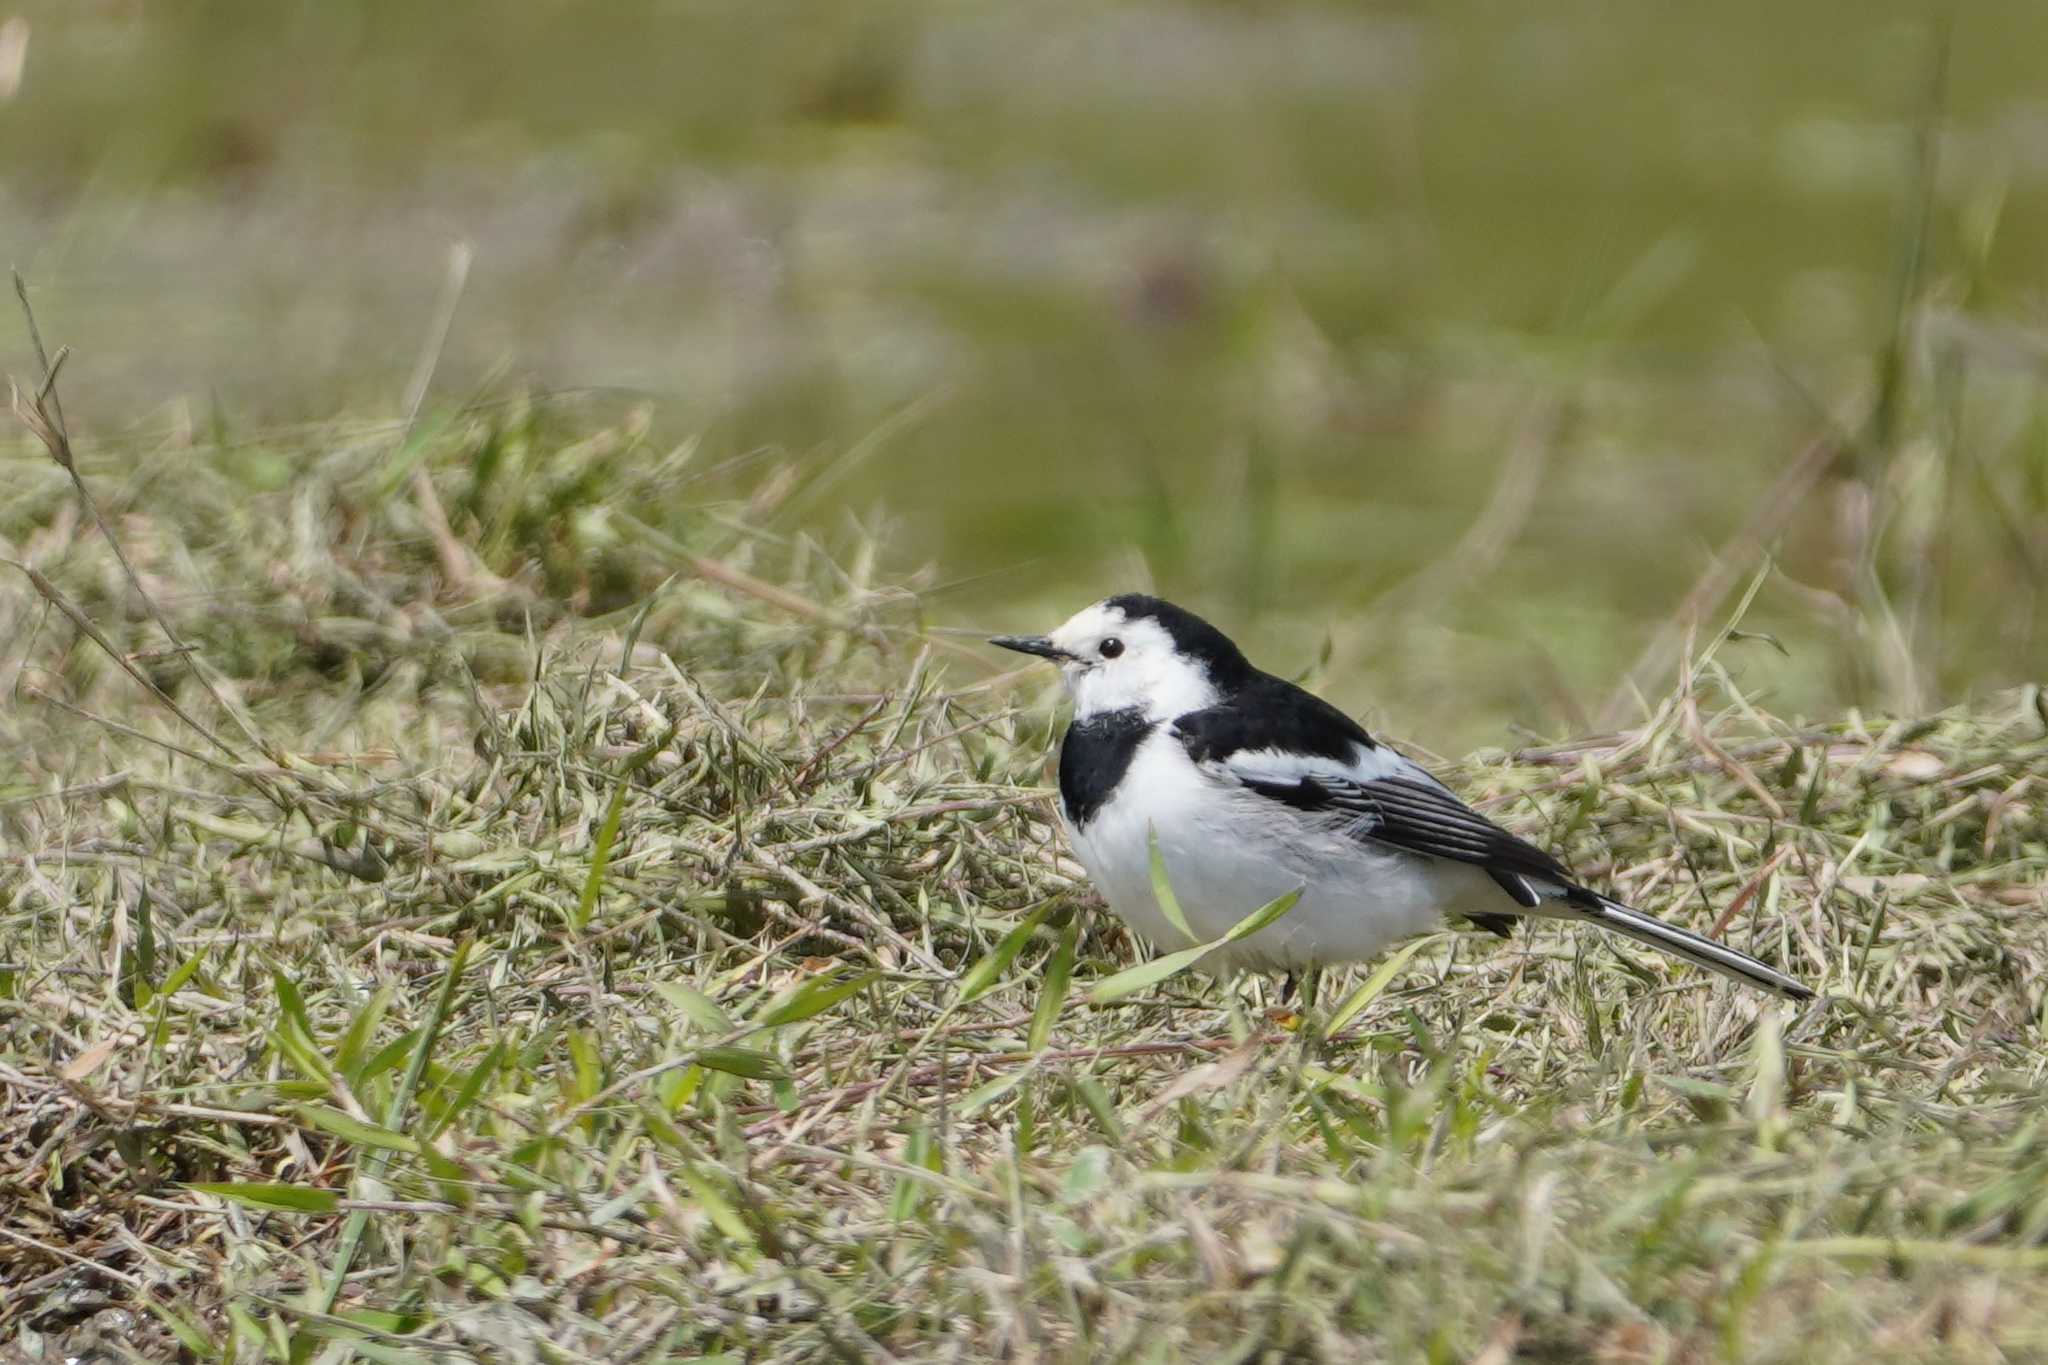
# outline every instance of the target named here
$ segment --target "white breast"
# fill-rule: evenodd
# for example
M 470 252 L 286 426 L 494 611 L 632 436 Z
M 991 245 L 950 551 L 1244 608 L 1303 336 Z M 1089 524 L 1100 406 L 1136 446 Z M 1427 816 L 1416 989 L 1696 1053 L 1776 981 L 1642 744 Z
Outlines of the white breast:
M 1083 829 L 1067 828 L 1076 854 L 1113 910 L 1140 934 L 1165 951 L 1189 945 L 1160 909 L 1151 885 L 1148 836 L 1155 831 L 1174 894 L 1199 939 L 1213 939 L 1263 904 L 1299 886 L 1302 900 L 1280 921 L 1228 950 L 1217 965 L 1288 969 L 1355 961 L 1376 956 L 1394 941 L 1432 927 L 1446 910 L 1465 907 L 1507 909 L 1489 880 L 1475 868 L 1383 849 L 1344 834 L 1334 825 L 1196 769 L 1178 740 L 1163 727 L 1145 739 L 1113 796 Z

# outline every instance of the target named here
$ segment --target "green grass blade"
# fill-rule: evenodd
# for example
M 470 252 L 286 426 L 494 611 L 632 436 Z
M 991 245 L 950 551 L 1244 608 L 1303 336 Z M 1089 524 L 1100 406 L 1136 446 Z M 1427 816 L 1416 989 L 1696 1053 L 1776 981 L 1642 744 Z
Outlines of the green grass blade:
M 966 1004 L 993 987 L 1007 970 L 1026 942 L 1050 912 L 1056 902 L 1046 901 L 1012 929 L 961 978 L 959 1002 Z
M 292 1184 L 269 1182 L 196 1182 L 188 1185 L 190 1189 L 224 1198 L 255 1209 L 314 1214 L 330 1214 L 338 1211 L 340 1196 L 337 1191 Z
M 143 1303 L 177 1338 L 183 1348 L 197 1359 L 204 1360 L 216 1358 L 219 1352 L 212 1340 L 194 1320 L 178 1310 L 145 1298 Z
M 1158 840 L 1156 829 L 1147 824 L 1150 883 L 1156 900 L 1162 912 L 1171 924 L 1192 944 L 1202 941 L 1192 928 L 1172 888 Z
M 155 992 L 155 998 L 160 998 L 174 994 L 188 984 L 197 973 L 204 957 L 203 950 L 193 954 L 187 958 L 172 972 Z
M 1124 1139 L 1124 1130 L 1115 1105 L 1106 1091 L 1093 1077 L 1085 1075 L 1069 1076 L 1069 1088 L 1073 1095 L 1095 1120 L 1106 1136 L 1116 1145 L 1121 1147 Z
M 351 1085 L 359 1088 L 396 1067 L 410 1057 L 418 1042 L 418 1030 L 409 1030 L 386 1044 L 364 1062 L 356 1075 L 351 1078 Z
M 1302 896 L 1302 888 L 1295 888 L 1277 897 L 1234 924 L 1217 942 L 1221 944 L 1240 941 L 1267 928 L 1292 910 Z
M 151 898 L 148 883 L 144 881 L 138 889 L 130 916 L 131 950 L 122 957 L 118 987 L 121 998 L 132 1008 L 146 1008 L 155 995 L 154 983 L 156 951 Z
M 572 919 L 572 927 L 579 931 L 585 929 L 592 920 L 601 890 L 611 851 L 617 835 L 630 789 L 630 778 L 622 776 L 616 784 L 594 846 L 591 860 Z
M 428 1127 L 425 1137 L 429 1142 L 441 1133 L 475 1102 L 485 1086 L 503 1063 L 510 1050 L 502 1040 L 491 1046 L 482 1060 L 470 1070 L 447 1105 Z
M 732 1046 L 716 1046 L 702 1049 L 695 1057 L 696 1063 L 708 1069 L 757 1080 L 773 1080 L 783 1077 L 787 1073 L 781 1062 L 772 1055 L 758 1050 Z
M 593 848 L 591 862 L 573 916 L 572 926 L 579 932 L 588 926 L 593 917 L 611 854 L 621 823 L 633 776 L 656 758 L 675 735 L 675 727 L 670 725 L 627 759 L 622 768 Z
M 1096 983 L 1089 992 L 1090 1004 L 1104 1005 L 1158 984 L 1193 966 L 1217 947 L 1217 943 L 1208 943 L 1163 955 L 1119 972 Z
M 572 1071 L 567 1093 L 579 1107 L 595 1097 L 604 1086 L 604 1059 L 599 1039 L 593 1029 L 576 1028 L 568 1031 L 564 1041 L 571 1060 Z
M 416 1351 L 390 1346 L 364 1339 L 351 1339 L 348 1343 L 348 1351 L 375 1365 L 439 1365 L 446 1357 L 438 1353 Z
M 684 983 L 671 981 L 658 981 L 651 986 L 654 992 L 679 1010 L 698 1028 L 713 1034 L 722 1035 L 733 1032 L 735 1024 L 726 1011 L 707 995 Z
M 1091 1004 L 1103 1005 L 1160 983 L 1190 968 L 1217 949 L 1255 934 L 1268 927 L 1290 911 L 1301 897 L 1301 890 L 1297 888 L 1278 897 L 1244 917 L 1217 939 L 1156 958 L 1105 978 L 1089 991 Z
M 280 1022 L 270 1035 L 272 1042 L 293 1066 L 309 1079 L 323 1084 L 332 1082 L 334 1073 L 319 1045 L 308 1011 L 296 986 L 282 972 L 273 972 L 273 985 L 280 1009 Z
M 868 970 L 841 980 L 833 973 L 823 973 L 803 981 L 769 1003 L 756 1022 L 759 1027 L 772 1028 L 813 1018 L 862 990 L 879 977 L 880 973 Z
M 750 1247 L 756 1244 L 755 1236 L 719 1187 L 720 1182 L 714 1177 L 704 1173 L 693 1163 L 685 1162 L 678 1169 L 678 1173 L 698 1202 L 708 1219 L 718 1230 L 737 1244 Z
M 353 1018 L 334 1052 L 334 1067 L 354 1085 L 369 1044 L 388 1007 L 394 993 L 393 988 L 387 985 L 380 988 Z
M 1069 992 L 1077 951 L 1080 928 L 1080 921 L 1076 918 L 1067 925 L 1046 970 L 1028 1034 L 1028 1049 L 1035 1053 L 1043 1049 L 1062 1010 Z
M 331 1083 L 332 1075 L 318 1049 L 302 1036 L 288 1023 L 283 1023 L 269 1033 L 269 1041 L 293 1068 L 319 1089 L 324 1089 Z
M 405 1134 L 358 1119 L 339 1109 L 322 1105 L 299 1105 L 292 1112 L 302 1123 L 367 1149 L 403 1152 L 412 1154 L 420 1151 L 420 1141 Z
M 674 584 L 679 575 L 672 573 L 659 584 L 652 592 L 648 593 L 635 611 L 621 640 L 618 670 L 622 675 L 630 669 L 633 654 L 650 613 L 670 586 Z
M 1353 990 L 1330 1018 L 1323 1031 L 1326 1038 L 1334 1036 L 1381 994 L 1412 957 L 1437 936 L 1426 935 L 1412 940 L 1378 965 L 1360 986 Z
M 923 1182 L 914 1178 L 898 1177 L 891 1199 L 890 1216 L 892 1222 L 900 1224 L 912 1215 L 921 1201 L 926 1188 Z M 913 1122 L 906 1143 L 903 1159 L 904 1166 L 926 1168 L 933 1150 L 929 1126 L 921 1121 Z
M 970 1119 L 981 1110 L 1013 1089 L 1031 1074 L 1029 1067 L 1019 1067 L 1000 1075 L 969 1092 L 959 1103 L 959 1117 L 964 1121 Z

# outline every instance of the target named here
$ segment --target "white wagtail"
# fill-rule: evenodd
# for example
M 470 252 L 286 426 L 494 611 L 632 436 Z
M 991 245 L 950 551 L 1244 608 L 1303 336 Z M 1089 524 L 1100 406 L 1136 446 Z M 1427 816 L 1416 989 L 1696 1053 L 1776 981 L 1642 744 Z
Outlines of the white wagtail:
M 1258 907 L 1298 888 L 1302 896 L 1280 920 L 1218 952 L 1226 966 L 1303 971 L 1369 958 L 1451 913 L 1505 936 L 1521 915 L 1581 921 L 1608 928 L 1708 969 L 1797 1000 L 1813 996 L 1809 987 L 1744 953 L 1664 922 L 1577 884 L 1558 859 L 1478 815 L 1423 767 L 1376 740 L 1342 711 L 1293 684 L 1256 669 L 1221 631 L 1183 608 L 1149 596 L 1125 593 L 1084 609 L 1047 636 L 997 637 L 991 643 L 1058 663 L 1075 708 L 1059 757 L 1060 813 L 1074 850 L 1114 912 L 1153 943 L 1178 946 L 1182 936 L 1159 907 L 1150 875 L 1153 839 L 1189 928 L 1204 939 L 1217 937 Z

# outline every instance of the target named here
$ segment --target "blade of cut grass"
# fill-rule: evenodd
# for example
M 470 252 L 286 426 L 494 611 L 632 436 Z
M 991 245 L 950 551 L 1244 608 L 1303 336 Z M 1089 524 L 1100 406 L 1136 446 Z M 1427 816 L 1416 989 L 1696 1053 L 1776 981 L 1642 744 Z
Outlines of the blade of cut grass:
M 877 972 L 867 971 L 842 979 L 831 973 L 822 974 L 799 984 L 766 1006 L 757 1024 L 761 1029 L 773 1028 L 814 1018 L 867 987 L 881 975 Z
M 681 982 L 661 981 L 653 984 L 654 992 L 679 1010 L 697 1027 L 716 1035 L 724 1035 L 733 1032 L 735 1025 L 726 1011 L 707 995 Z
M 1200 942 L 1199 936 L 1194 932 L 1172 888 L 1158 840 L 1156 828 L 1148 824 L 1148 849 L 1150 882 L 1156 900 L 1163 914 L 1191 944 Z
M 291 1111 L 306 1125 L 331 1134 L 359 1147 L 417 1154 L 421 1149 L 420 1141 L 405 1134 L 357 1119 L 341 1110 L 324 1105 L 298 1105 Z
M 334 1073 L 320 1047 L 304 1002 L 295 985 L 281 972 L 273 972 L 273 985 L 280 1009 L 280 1021 L 269 1037 L 277 1049 L 308 1080 L 324 1084 L 333 1082 Z
M 1013 928 L 961 978 L 959 1003 L 970 1002 L 994 986 L 1007 970 L 1027 941 L 1058 902 L 1047 901 L 1035 909 Z
M 1415 954 L 1438 936 L 1426 935 L 1411 941 L 1377 965 L 1365 981 L 1351 992 L 1330 1018 L 1324 1029 L 1325 1038 L 1333 1037 L 1385 990 L 1394 978 Z
M 633 655 L 649 615 L 662 597 L 679 576 L 672 573 L 667 577 L 650 593 L 645 596 L 633 615 L 621 638 L 618 672 L 623 675 L 630 668 Z
M 197 1182 L 187 1185 L 190 1189 L 224 1198 L 260 1210 L 318 1214 L 331 1214 L 339 1209 L 340 1195 L 336 1191 L 280 1182 Z
M 1104 1005 L 1162 982 L 1187 970 L 1218 949 L 1260 932 L 1291 910 L 1301 897 L 1302 891 L 1297 887 L 1254 911 L 1214 940 L 1156 958 L 1113 975 L 1097 984 L 1090 992 L 1090 1004 Z
M 756 1080 L 776 1080 L 786 1076 L 786 1069 L 776 1057 L 758 1050 L 732 1046 L 714 1046 L 703 1049 L 694 1055 L 694 1062 L 704 1068 Z
M 580 932 L 588 926 L 593 916 L 611 854 L 622 820 L 633 776 L 652 762 L 674 737 L 675 727 L 671 725 L 627 759 L 621 770 L 593 849 L 591 864 L 585 879 L 573 917 L 573 927 Z
M 379 988 L 356 1014 L 334 1051 L 334 1067 L 353 1084 L 364 1060 L 369 1041 L 374 1035 L 394 995 L 394 989 L 388 984 Z
M 1068 924 L 1048 965 L 1035 1007 L 1028 1036 L 1028 1049 L 1035 1054 L 1044 1049 L 1068 996 L 1077 953 L 1081 922 L 1077 918 Z

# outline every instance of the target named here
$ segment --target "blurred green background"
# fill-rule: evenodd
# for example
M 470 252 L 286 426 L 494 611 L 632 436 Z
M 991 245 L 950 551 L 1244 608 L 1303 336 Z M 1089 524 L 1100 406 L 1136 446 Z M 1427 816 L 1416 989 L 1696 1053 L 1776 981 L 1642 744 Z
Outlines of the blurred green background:
M 32 283 L 45 330 L 78 348 L 65 393 L 82 432 L 144 444 L 195 426 L 225 440 L 312 419 L 399 413 L 458 239 L 476 255 L 433 390 L 441 403 L 530 388 L 618 409 L 649 401 L 664 441 L 697 438 L 703 460 L 829 472 L 789 514 L 829 537 L 851 516 L 884 525 L 893 572 L 928 564 L 932 624 L 1042 628 L 1102 592 L 1151 585 L 1215 617 L 1279 672 L 1308 672 L 1338 701 L 1438 749 L 1627 719 L 1626 678 L 1665 688 L 1687 596 L 1716 624 L 1733 595 L 1693 589 L 1718 567 L 1737 596 L 1769 550 L 1776 565 L 1745 623 L 1779 642 L 1737 641 L 1721 658 L 1778 710 L 1920 706 L 2046 672 L 2040 575 L 2048 560 L 2048 256 L 2048 18 L 2035 0 L 1853 5 L 1145 3 L 324 4 L 0 0 L 0 241 Z M 28 367 L 10 326 L 8 369 Z

